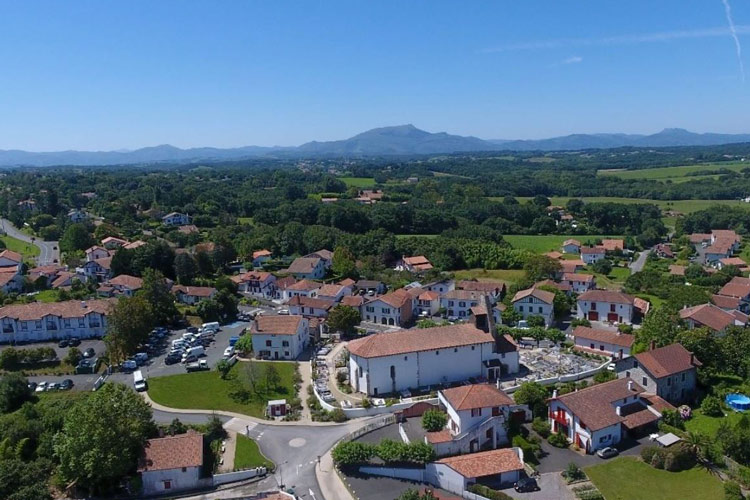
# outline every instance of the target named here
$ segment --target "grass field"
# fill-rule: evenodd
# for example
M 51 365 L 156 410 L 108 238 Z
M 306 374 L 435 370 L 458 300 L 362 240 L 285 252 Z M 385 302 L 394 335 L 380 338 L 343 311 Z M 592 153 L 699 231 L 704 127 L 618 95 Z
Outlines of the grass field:
M 374 178 L 368 177 L 338 177 L 343 182 L 349 187 L 366 188 L 374 186 L 375 182 Z
M 34 258 L 39 255 L 40 251 L 38 247 L 34 245 L 6 235 L 1 237 L 0 238 L 7 249 L 21 254 L 26 259 Z
M 293 379 L 295 368 L 294 363 L 272 362 L 239 362 L 233 367 L 227 380 L 222 380 L 218 371 L 214 370 L 150 378 L 148 382 L 149 387 L 148 394 L 155 402 L 172 408 L 191 409 L 225 410 L 263 418 L 267 401 L 277 399 L 288 399 L 295 397 Z M 281 378 L 279 387 L 270 391 L 263 391 L 259 394 L 251 390 L 245 390 L 240 371 L 245 363 L 254 363 L 263 367 L 271 365 L 275 366 Z
M 693 411 L 692 418 L 684 422 L 687 431 L 696 432 L 704 434 L 710 438 L 714 437 L 722 421 L 726 421 L 733 426 L 741 417 L 741 413 L 735 412 L 730 412 L 724 417 L 710 417 L 703 414 L 700 409 L 698 409 Z
M 580 197 L 585 202 L 608 202 L 626 204 L 639 204 L 648 203 L 655 204 L 663 210 L 675 210 L 684 213 L 689 213 L 708 208 L 717 205 L 726 205 L 739 206 L 750 210 L 750 204 L 745 203 L 738 200 L 659 200 L 632 198 L 610 197 Z M 573 197 L 549 197 L 550 200 L 553 205 L 564 206 Z M 533 198 L 527 197 L 515 197 L 521 202 L 530 200 Z M 492 197 L 491 200 L 496 201 L 502 201 L 502 198 Z
M 50 289 L 52 290 L 45 290 L 41 291 L 36 295 L 34 297 L 36 301 L 41 302 L 47 303 L 56 302 L 58 295 L 58 290 Z
M 719 479 L 702 469 L 696 468 L 679 472 L 672 472 L 656 469 L 635 458 L 629 457 L 621 457 L 601 464 L 585 468 L 585 472 L 607 500 L 683 500 L 687 499 L 720 500 L 724 498 L 722 483 Z
M 724 162 L 696 165 L 692 165 L 634 170 L 602 170 L 598 171 L 598 175 L 602 175 L 615 176 L 624 179 L 649 179 L 661 181 L 671 180 L 673 182 L 684 182 L 696 179 L 710 177 L 716 177 L 712 172 L 722 169 L 738 172 L 746 168 L 750 167 L 750 164 L 743 162 Z M 701 173 L 705 173 L 705 175 L 696 175 Z
M 573 238 L 583 243 L 601 238 L 622 238 L 622 236 L 588 235 L 578 236 L 580 235 L 506 235 L 502 238 L 509 243 L 513 248 L 526 249 L 536 253 L 543 253 L 554 250 L 560 251 L 563 242 L 568 239 Z
M 258 444 L 253 440 L 241 434 L 237 434 L 236 438 L 237 440 L 234 461 L 234 466 L 235 470 L 245 469 L 264 466 L 271 471 L 274 467 L 274 463 L 265 457 L 260 450 Z
M 455 277 L 457 280 L 472 279 L 476 279 L 480 281 L 485 280 L 499 280 L 511 283 L 516 283 L 524 279 L 525 273 L 523 270 L 495 270 L 473 269 L 468 269 L 466 270 L 459 270 L 454 272 Z

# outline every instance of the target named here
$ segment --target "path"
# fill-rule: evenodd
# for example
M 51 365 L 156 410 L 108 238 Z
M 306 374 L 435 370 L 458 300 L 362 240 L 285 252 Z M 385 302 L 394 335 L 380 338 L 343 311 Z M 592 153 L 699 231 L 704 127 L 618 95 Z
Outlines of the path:
M 38 238 L 32 238 L 27 234 L 22 232 L 14 226 L 12 222 L 6 219 L 0 219 L 0 226 L 5 233 L 9 236 L 28 243 L 32 243 L 40 249 L 40 254 L 37 258 L 38 265 L 51 265 L 59 262 L 59 247 L 57 241 L 44 241 Z
M 345 393 L 339 389 L 336 377 L 336 370 L 335 361 L 343 349 L 347 346 L 348 342 L 340 342 L 325 356 L 327 365 L 329 370 L 328 387 L 332 394 L 336 399 L 338 401 L 350 400 L 353 404 L 362 401 L 362 395 L 351 393 L 352 394 Z
M 307 402 L 308 395 L 307 390 L 308 386 L 312 385 L 312 370 L 310 362 L 301 362 L 299 365 L 299 369 L 302 381 L 298 396 L 296 396 L 300 399 L 302 408 L 300 418 L 300 422 L 312 422 L 311 412 Z
M 636 260 L 629 265 L 632 274 L 634 274 L 642 271 L 646 263 L 648 256 L 652 251 L 652 247 L 641 252 Z

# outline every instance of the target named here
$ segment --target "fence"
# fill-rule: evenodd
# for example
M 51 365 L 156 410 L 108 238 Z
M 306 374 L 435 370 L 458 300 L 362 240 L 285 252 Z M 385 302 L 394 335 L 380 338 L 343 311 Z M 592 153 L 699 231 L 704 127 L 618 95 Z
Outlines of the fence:
M 530 382 L 534 382 L 544 386 L 548 385 L 552 385 L 556 383 L 562 383 L 580 380 L 594 375 L 606 369 L 611 362 L 608 360 L 598 367 L 573 374 L 547 378 L 548 379 L 529 380 Z M 521 384 L 507 387 L 501 387 L 504 392 L 508 393 L 512 393 L 520 388 Z

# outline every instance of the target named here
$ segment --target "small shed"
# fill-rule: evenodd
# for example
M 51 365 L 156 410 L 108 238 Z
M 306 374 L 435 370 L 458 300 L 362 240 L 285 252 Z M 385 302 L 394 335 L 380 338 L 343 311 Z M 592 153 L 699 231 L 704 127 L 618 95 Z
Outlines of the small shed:
M 268 401 L 267 406 L 266 413 L 270 418 L 279 417 L 284 417 L 287 413 L 287 403 L 285 399 L 279 400 L 272 400 Z
M 676 435 L 672 433 L 667 433 L 657 438 L 656 441 L 659 445 L 666 448 L 673 445 L 682 439 Z

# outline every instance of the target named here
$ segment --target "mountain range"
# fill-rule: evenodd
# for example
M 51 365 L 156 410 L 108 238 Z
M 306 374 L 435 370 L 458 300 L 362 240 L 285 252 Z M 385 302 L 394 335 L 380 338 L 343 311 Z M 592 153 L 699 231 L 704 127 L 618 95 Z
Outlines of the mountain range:
M 578 134 L 535 140 L 486 140 L 470 136 L 452 135 L 444 132 L 429 133 L 410 124 L 372 129 L 343 140 L 321 142 L 313 141 L 294 147 L 272 147 L 250 146 L 235 148 L 215 148 L 207 147 L 182 149 L 169 145 L 147 147 L 131 151 L 82 151 L 32 152 L 17 150 L 0 150 L 0 167 L 31 166 L 39 167 L 64 165 L 93 166 L 164 163 L 181 163 L 240 160 L 246 158 L 273 157 L 333 157 L 407 155 L 420 155 L 490 151 L 546 151 L 600 149 L 630 146 L 639 147 L 702 146 L 750 142 L 750 134 L 740 134 L 694 133 L 680 128 L 670 128 L 651 135 L 627 134 Z

